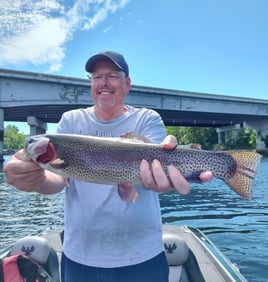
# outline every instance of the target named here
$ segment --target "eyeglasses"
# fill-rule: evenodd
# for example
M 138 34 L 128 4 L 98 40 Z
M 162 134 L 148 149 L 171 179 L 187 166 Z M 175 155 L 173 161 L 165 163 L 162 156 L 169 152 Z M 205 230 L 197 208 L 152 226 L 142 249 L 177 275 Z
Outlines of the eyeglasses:
M 104 74 L 93 74 L 90 76 L 88 77 L 90 78 L 92 82 L 98 82 L 102 80 L 103 79 L 108 80 L 108 82 L 115 82 L 122 78 L 123 77 L 125 77 L 125 75 L 123 71 L 114 71 Z

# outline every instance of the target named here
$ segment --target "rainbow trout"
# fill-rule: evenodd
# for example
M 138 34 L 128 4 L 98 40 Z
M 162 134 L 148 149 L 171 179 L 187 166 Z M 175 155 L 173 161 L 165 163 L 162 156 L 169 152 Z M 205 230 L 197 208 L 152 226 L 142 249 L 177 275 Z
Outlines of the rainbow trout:
M 142 183 L 140 175 L 140 163 L 144 159 L 151 163 L 154 159 L 158 159 L 166 172 L 169 165 L 175 166 L 189 182 L 200 182 L 199 176 L 202 171 L 211 171 L 215 177 L 221 179 L 233 189 L 238 194 L 244 198 L 251 199 L 253 181 L 256 173 L 256 169 L 260 159 L 260 155 L 253 151 L 247 150 L 219 151 L 209 151 L 192 149 L 188 149 L 178 146 L 176 149 L 169 151 L 164 150 L 160 144 L 154 144 L 143 141 L 129 133 L 124 136 L 117 138 L 113 138 L 86 136 L 67 134 L 48 134 L 32 136 L 27 139 L 24 150 L 26 155 L 26 159 L 31 159 L 43 168 L 65 177 L 90 182 L 97 183 L 118 185 L 119 189 L 119 195 L 123 200 L 136 199 L 136 192 L 132 185 Z

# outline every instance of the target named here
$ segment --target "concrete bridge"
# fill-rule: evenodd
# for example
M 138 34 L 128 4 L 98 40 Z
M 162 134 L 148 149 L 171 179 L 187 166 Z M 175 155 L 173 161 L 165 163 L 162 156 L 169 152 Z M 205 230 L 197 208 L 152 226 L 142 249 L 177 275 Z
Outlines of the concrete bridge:
M 146 107 L 151 108 L 160 113 L 166 125 L 210 127 L 216 127 L 219 135 L 219 143 L 222 139 L 222 134 L 230 130 L 237 130 L 241 128 L 251 128 L 257 130 L 258 134 L 257 143 L 257 149 L 266 149 L 263 140 L 268 137 L 268 100 L 244 98 L 184 91 L 138 86 L 133 85 L 127 97 L 126 103 L 138 107 Z M 3 135 L 4 121 L 14 121 L 28 122 L 31 134 L 36 134 L 45 132 L 46 128 L 46 123 L 55 123 L 59 121 L 61 115 L 64 111 L 80 107 L 86 107 L 93 104 L 90 93 L 90 81 L 86 79 L 10 70 L 4 69 L 0 69 L 0 155 L 3 147 Z

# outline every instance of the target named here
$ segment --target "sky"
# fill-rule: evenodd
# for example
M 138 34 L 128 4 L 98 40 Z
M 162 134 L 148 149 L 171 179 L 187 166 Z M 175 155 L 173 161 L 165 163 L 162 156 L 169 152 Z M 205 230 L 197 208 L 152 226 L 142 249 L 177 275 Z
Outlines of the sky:
M 0 68 L 68 76 L 86 78 L 84 66 L 89 57 L 104 50 L 110 50 L 122 53 L 129 65 L 132 84 L 137 85 L 242 97 L 268 99 L 268 0 L 143 0 L 34 0 L 0 0 Z

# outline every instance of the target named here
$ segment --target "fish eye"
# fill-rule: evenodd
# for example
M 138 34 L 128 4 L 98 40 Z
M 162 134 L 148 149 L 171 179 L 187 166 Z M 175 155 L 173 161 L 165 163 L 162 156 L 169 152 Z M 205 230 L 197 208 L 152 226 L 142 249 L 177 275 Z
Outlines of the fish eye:
M 34 143 L 32 142 L 34 141 L 33 138 L 29 138 L 31 139 L 28 139 L 28 144 Z

